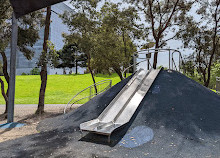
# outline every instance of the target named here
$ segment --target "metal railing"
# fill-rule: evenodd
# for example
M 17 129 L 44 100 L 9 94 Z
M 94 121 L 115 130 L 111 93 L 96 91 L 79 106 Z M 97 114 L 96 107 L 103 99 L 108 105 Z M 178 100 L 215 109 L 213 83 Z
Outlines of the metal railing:
M 110 79 L 105 79 L 107 80 L 103 80 L 96 83 L 84 89 L 76 94 L 67 104 L 64 109 L 64 115 L 67 111 L 67 108 L 70 107 L 70 110 L 72 108 L 73 104 L 77 103 L 78 102 L 83 100 L 88 99 L 88 101 L 99 94 L 100 94 L 105 91 L 109 89 L 110 87 L 111 89 L 112 84 L 112 80 Z
M 220 77 L 216 77 L 216 93 L 219 94 L 220 94 Z
M 131 65 L 123 70 L 122 75 L 123 79 L 127 78 L 124 76 L 124 75 L 126 71 L 132 67 L 134 67 L 134 64 Z M 137 63 L 135 63 L 136 66 L 143 62 L 148 61 L 146 59 Z M 134 72 L 135 72 L 135 71 L 134 70 Z
M 133 67 L 135 73 L 136 69 L 136 65 L 142 62 L 147 61 L 147 68 L 148 70 L 153 67 L 151 66 L 153 65 L 150 60 L 153 57 L 154 53 L 159 53 L 157 54 L 163 53 L 167 53 L 169 54 L 168 61 L 169 64 L 168 69 L 171 70 L 175 70 L 181 72 L 182 69 L 184 74 L 184 60 L 182 55 L 180 51 L 175 49 L 166 49 L 162 48 L 160 49 L 143 49 L 139 51 L 133 53 L 134 62 Z M 174 58 L 174 54 L 178 54 L 179 56 L 178 60 L 179 64 L 177 67 L 177 65 Z M 145 54 L 146 56 L 146 58 L 140 57 L 138 56 L 142 54 Z M 136 59 L 142 59 L 144 60 L 137 63 L 136 64 Z M 131 67 L 130 65 L 129 69 Z
M 147 55 L 150 54 L 154 54 L 155 52 L 160 53 L 169 53 L 169 55 L 168 62 L 169 60 L 169 65 L 168 69 L 173 70 L 179 71 L 181 70 L 181 66 L 185 65 L 184 64 L 184 60 L 180 51 L 175 49 L 145 49 L 135 52 L 135 54 L 143 54 Z M 177 65 L 174 59 L 174 53 L 177 53 L 179 56 L 179 68 L 178 70 Z M 149 62 L 151 61 L 149 60 L 148 60 Z M 139 58 L 142 59 L 144 58 Z M 144 59 L 146 59 L 145 57 Z M 175 70 L 174 68 L 175 66 Z
M 154 53 L 157 52 L 158 54 L 161 53 L 169 53 L 169 57 L 168 58 L 169 64 L 168 69 L 171 70 L 175 70 L 181 72 L 182 69 L 182 73 L 185 73 L 184 64 L 184 60 L 182 55 L 180 51 L 175 49 L 143 49 L 139 51 L 133 53 L 134 64 L 132 65 L 131 65 L 125 69 L 124 70 L 122 73 L 123 78 L 125 78 L 124 75 L 125 72 L 132 67 L 133 67 L 133 72 L 137 71 L 136 70 L 136 66 L 143 62 L 146 62 L 147 60 L 147 70 L 148 70 L 154 66 L 151 65 L 153 65 L 150 60 Z M 178 67 L 175 61 L 174 56 L 175 53 L 179 55 L 178 61 L 179 63 Z M 138 56 L 142 54 L 145 54 L 146 56 L 146 58 L 140 57 Z M 138 59 L 143 60 L 136 63 L 136 59 Z
M 182 73 L 185 73 L 184 66 L 184 60 L 180 51 L 175 49 L 143 49 L 139 51 L 133 53 L 134 64 L 132 65 L 131 65 L 125 69 L 124 70 L 122 73 L 123 79 L 124 77 L 125 79 L 124 74 L 129 68 L 133 67 L 133 72 L 137 71 L 136 70 L 136 66 L 143 62 L 147 61 L 147 68 L 148 70 L 154 66 L 151 65 L 153 65 L 150 60 L 153 56 L 155 52 L 160 53 L 169 53 L 169 57 L 168 58 L 169 64 L 168 69 L 171 70 L 175 70 L 181 72 L 182 69 Z M 175 53 L 179 55 L 178 58 L 179 65 L 177 67 L 176 61 L 175 63 L 174 55 Z M 140 57 L 138 56 L 142 54 L 145 54 L 146 56 L 146 58 Z M 143 60 L 137 63 L 136 63 L 136 59 L 138 59 Z

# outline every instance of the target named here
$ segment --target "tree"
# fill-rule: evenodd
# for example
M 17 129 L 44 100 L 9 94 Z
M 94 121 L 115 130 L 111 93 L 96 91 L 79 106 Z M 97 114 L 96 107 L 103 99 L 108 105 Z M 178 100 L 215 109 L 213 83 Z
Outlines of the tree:
M 139 11 L 143 13 L 145 17 L 145 24 L 147 32 L 150 31 L 150 36 L 146 35 L 147 39 L 150 39 L 152 36 L 155 43 L 155 49 L 161 48 L 165 46 L 167 42 L 168 41 L 175 38 L 178 34 L 179 31 L 183 31 L 179 28 L 187 21 L 191 19 L 185 14 L 190 10 L 193 3 L 191 0 L 171 0 L 173 1 L 167 0 L 142 0 L 138 1 L 132 0 L 126 0 L 137 7 Z M 154 55 L 154 59 L 153 68 L 156 68 L 157 65 L 158 51 L 155 51 Z
M 194 21 L 187 24 L 184 30 L 179 36 L 183 39 L 184 45 L 185 47 L 189 47 L 194 49 L 194 55 L 195 59 L 194 61 L 197 68 L 197 72 L 202 75 L 202 78 L 204 86 L 208 87 L 210 82 L 211 74 L 211 70 L 214 61 L 215 63 L 219 56 L 219 50 L 220 42 L 219 44 L 220 39 L 217 33 L 220 27 L 220 1 L 218 0 L 214 0 L 210 1 L 200 1 L 198 4 L 198 8 L 197 13 L 200 17 L 199 21 L 197 17 Z
M 36 114 L 40 115 L 44 113 L 44 104 L 45 96 L 47 81 L 47 68 L 48 66 L 52 67 L 56 67 L 58 65 L 58 61 L 59 55 L 58 55 L 54 45 L 53 43 L 47 40 L 46 43 L 46 52 L 42 51 L 37 64 L 38 64 L 38 67 L 41 67 L 40 75 L 41 79 L 41 85 L 39 94 L 39 98 L 38 107 L 35 113 Z
M 110 27 L 101 27 L 99 33 L 96 34 L 95 41 L 96 41 L 95 50 L 92 57 L 92 65 L 96 70 L 101 71 L 105 71 L 109 72 L 111 68 L 117 73 L 121 80 L 123 79 L 122 74 L 125 64 L 126 63 L 130 62 L 132 58 L 131 54 L 136 51 L 136 47 L 135 46 L 131 40 L 127 35 L 124 37 L 126 41 L 126 49 L 127 54 L 124 53 L 124 47 L 125 47 L 123 38 L 114 31 L 114 28 Z
M 88 68 L 93 78 L 94 83 L 95 83 L 93 75 L 94 69 L 96 72 L 105 71 L 109 71 L 110 68 L 113 68 L 114 70 L 119 76 L 122 80 L 122 72 L 129 64 L 131 59 L 131 55 L 136 49 L 136 48 L 132 41 L 136 38 L 140 37 L 141 32 L 138 25 L 136 24 L 136 20 L 139 18 L 137 12 L 134 8 L 128 7 L 130 8 L 120 10 L 118 4 L 109 3 L 105 3 L 102 7 L 100 12 L 92 10 L 79 12 L 72 14 L 72 18 L 70 15 L 63 15 L 64 22 L 68 25 L 72 32 L 71 35 L 65 36 L 68 42 L 71 43 L 76 42 L 81 51 L 87 55 L 88 62 Z
M 82 67 L 86 67 L 86 62 L 85 64 L 86 59 L 86 55 L 85 54 L 80 52 L 78 49 L 77 45 L 75 44 L 67 44 L 69 45 L 65 45 L 62 50 L 58 51 L 59 59 L 61 60 L 61 64 L 58 65 L 57 68 L 62 68 L 60 67 L 64 68 L 69 67 L 69 68 L 76 67 L 76 75 L 78 72 L 78 66 Z
M 29 61 L 33 56 L 34 54 L 34 51 L 30 49 L 36 42 L 39 39 L 38 32 L 42 23 L 42 19 L 43 15 L 41 11 L 37 11 L 22 17 L 18 19 L 19 26 L 18 27 L 18 48 Z M 5 52 L 6 47 L 8 46 L 10 41 L 11 35 L 11 21 L 12 9 L 9 2 L 10 1 L 0 0 L 0 40 L 1 38 L 0 45 L 0 53 L 2 58 L 3 68 L 3 74 L 7 84 L 9 84 L 9 75 L 7 70 L 8 66 L 7 59 Z M 5 112 L 3 113 L 7 114 L 8 98 L 8 90 L 9 89 L 5 90 L 5 85 L 4 81 L 0 78 L 1 88 L 1 92 L 4 98 L 6 105 Z
M 58 55 L 56 50 L 55 49 L 53 44 L 49 41 L 48 42 L 49 37 L 50 25 L 51 10 L 51 6 L 50 5 L 47 9 L 45 23 L 44 34 L 44 38 L 43 49 L 38 62 L 38 66 L 41 67 L 40 75 L 41 79 L 41 85 L 39 94 L 39 98 L 38 107 L 35 113 L 40 115 L 44 113 L 45 94 L 47 82 L 47 69 L 48 65 L 55 67 L 58 63 L 57 64 L 58 59 Z
M 207 25 L 208 23 L 211 28 L 211 30 L 210 32 L 212 37 L 211 38 L 212 44 L 212 48 L 211 53 L 208 64 L 208 68 L 207 73 L 208 73 L 207 80 L 206 80 L 204 85 L 207 87 L 208 87 L 210 80 L 211 72 L 211 68 L 214 56 L 217 53 L 218 49 L 219 40 L 220 38 L 217 37 L 217 32 L 220 27 L 220 0 L 211 0 L 213 1 L 202 2 L 201 0 L 200 5 L 201 7 L 197 12 L 200 16 L 201 14 L 204 19 L 207 19 Z M 211 27 L 210 25 L 211 23 Z
M 109 47 L 108 42 L 112 44 L 115 42 L 115 47 L 117 44 L 118 49 L 117 51 L 113 48 L 111 48 L 110 52 L 114 52 L 112 51 L 115 50 L 114 53 L 108 53 L 109 58 L 115 59 L 115 61 L 111 60 L 108 60 L 109 64 L 120 77 L 122 79 L 121 71 L 122 72 L 124 71 L 123 70 L 129 66 L 131 59 L 132 54 L 135 50 L 136 52 L 136 47 L 133 42 L 134 41 L 141 38 L 142 32 L 142 26 L 138 24 L 137 25 L 137 20 L 140 20 L 140 16 L 139 18 L 137 11 L 132 7 L 124 8 L 120 8 L 120 4 L 117 4 L 105 2 L 105 3 L 98 14 L 99 24 L 98 34 L 97 37 L 100 36 L 103 38 L 96 41 L 101 42 L 103 43 L 98 45 L 104 48 L 103 51 L 97 51 L 97 53 L 103 53 L 103 58 L 107 52 L 108 51 L 104 51 L 105 47 Z M 101 59 L 102 55 L 100 55 L 99 60 Z M 105 58 L 101 60 L 105 61 Z M 109 40 L 114 40 L 112 41 Z
M 62 16 L 63 22 L 68 26 L 71 33 L 72 34 L 66 35 L 64 35 L 67 44 L 76 43 L 78 47 L 79 51 L 85 53 L 87 57 L 87 66 L 92 77 L 94 84 L 96 83 L 95 81 L 94 74 L 93 70 L 91 66 L 91 62 L 92 54 L 94 50 L 94 39 L 93 37 L 97 27 L 96 14 L 96 10 L 95 10 L 97 2 L 95 1 L 85 1 L 84 3 L 80 3 L 82 4 L 76 8 L 79 8 L 74 12 L 70 14 L 70 13 L 65 12 Z M 95 91 L 97 92 L 96 85 L 95 87 Z

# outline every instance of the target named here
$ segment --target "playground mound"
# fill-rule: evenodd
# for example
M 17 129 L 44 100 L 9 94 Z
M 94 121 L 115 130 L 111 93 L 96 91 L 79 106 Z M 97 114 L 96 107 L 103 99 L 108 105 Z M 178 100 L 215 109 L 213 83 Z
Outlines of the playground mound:
M 110 144 L 107 137 L 92 133 L 80 132 L 79 127 L 80 123 L 97 118 L 99 115 L 117 94 L 128 81 L 130 77 L 122 81 L 104 93 L 99 95 L 77 109 L 66 114 L 57 117 L 44 120 L 39 124 L 38 129 L 41 133 L 36 134 L 17 139 L 12 141 L 8 141 L 0 144 L 1 157 L 75 157 L 79 158 L 92 157 L 140 157 L 195 157 L 220 157 L 220 97 L 205 87 L 188 78 L 182 74 L 174 71 L 170 72 L 163 70 L 158 76 L 149 91 L 144 98 L 129 123 L 118 129 L 112 134 Z

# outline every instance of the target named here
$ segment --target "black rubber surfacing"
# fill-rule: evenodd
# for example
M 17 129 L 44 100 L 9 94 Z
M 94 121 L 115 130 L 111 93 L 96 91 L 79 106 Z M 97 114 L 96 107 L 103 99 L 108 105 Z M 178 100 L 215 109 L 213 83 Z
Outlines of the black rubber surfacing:
M 108 143 L 106 136 L 89 133 L 80 133 L 78 124 L 98 117 L 99 115 L 127 82 L 129 78 L 116 85 L 106 92 L 94 98 L 74 111 L 68 113 L 68 114 L 45 120 L 40 123 L 38 127 L 41 133 L 28 136 L 14 140 L 1 143 L 0 148 L 1 153 L 0 157 L 75 157 L 79 158 L 92 157 L 112 157 L 116 158 L 125 157 L 159 157 L 163 158 L 170 157 L 220 157 L 220 97 L 213 92 L 192 80 L 177 72 L 169 72 L 162 70 L 148 93 L 143 100 L 129 123 L 114 132 L 111 137 L 111 143 Z M 121 140 L 139 126 L 152 129 L 154 135 L 153 139 L 134 148 L 128 148 L 120 145 Z

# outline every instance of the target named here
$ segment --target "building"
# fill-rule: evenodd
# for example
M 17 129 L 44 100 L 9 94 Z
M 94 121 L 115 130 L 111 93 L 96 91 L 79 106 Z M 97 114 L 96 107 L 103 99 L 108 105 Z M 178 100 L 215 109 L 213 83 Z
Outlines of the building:
M 56 50 L 59 50 L 63 48 L 64 43 L 62 35 L 64 33 L 68 33 L 68 27 L 62 23 L 62 19 L 58 17 L 60 16 L 59 15 L 64 13 L 64 11 L 66 11 L 71 12 L 72 10 L 69 6 L 64 3 L 59 3 L 54 5 L 50 8 L 52 9 L 51 16 L 51 21 L 49 39 L 55 46 Z M 32 60 L 27 60 L 25 56 L 19 51 L 17 51 L 16 72 L 17 75 L 22 75 L 20 74 L 24 73 L 28 74 L 33 68 L 37 67 L 37 63 L 39 56 L 43 49 L 44 27 L 39 32 L 40 39 L 36 42 L 33 48 L 35 52 L 35 54 Z M 49 75 L 56 74 L 63 74 L 63 69 L 55 69 L 48 66 L 48 73 Z M 9 64 L 10 62 L 10 48 L 9 48 L 7 49 L 6 50 L 6 54 L 8 61 Z M 79 73 L 83 73 L 85 69 L 79 68 L 78 71 Z M 69 71 L 69 69 L 66 69 L 67 74 Z M 73 68 L 73 73 L 75 69 Z

